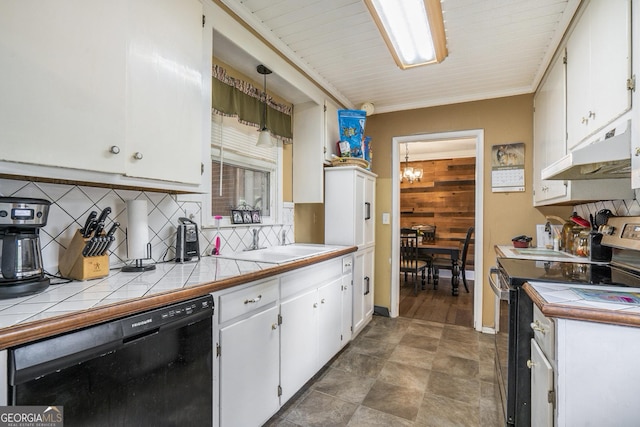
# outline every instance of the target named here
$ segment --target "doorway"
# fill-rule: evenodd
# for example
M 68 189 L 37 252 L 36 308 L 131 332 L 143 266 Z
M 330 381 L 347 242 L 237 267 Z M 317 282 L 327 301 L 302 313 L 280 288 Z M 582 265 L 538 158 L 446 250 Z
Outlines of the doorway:
M 475 175 L 475 207 L 474 262 L 474 276 L 473 309 L 473 328 L 482 331 L 482 312 L 483 266 L 482 253 L 483 241 L 482 230 L 483 218 L 482 211 L 483 189 L 483 172 L 484 134 L 483 129 L 454 132 L 450 132 L 394 137 L 392 141 L 392 177 L 399 177 L 401 160 L 404 160 L 403 154 L 406 144 L 420 142 L 433 142 L 449 140 L 461 140 L 470 139 L 475 141 L 475 156 L 476 160 Z M 396 318 L 399 314 L 400 290 L 399 257 L 400 215 L 400 184 L 399 179 L 392 179 L 392 215 L 395 219 L 392 223 L 392 232 L 391 293 L 390 298 L 391 304 L 391 316 Z

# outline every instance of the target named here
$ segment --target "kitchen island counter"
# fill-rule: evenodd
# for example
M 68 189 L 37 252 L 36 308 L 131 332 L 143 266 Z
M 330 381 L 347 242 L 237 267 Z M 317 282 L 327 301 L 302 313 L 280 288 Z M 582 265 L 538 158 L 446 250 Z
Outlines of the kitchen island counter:
M 112 270 L 108 277 L 86 281 L 75 281 L 51 285 L 43 292 L 24 297 L 0 300 L 0 349 L 2 349 L 74 330 L 140 312 L 164 306 L 235 286 L 270 277 L 355 252 L 357 247 L 330 245 L 318 245 L 318 251 L 286 262 L 259 262 L 216 257 L 203 257 L 200 261 L 191 263 L 157 263 L 155 270 L 143 272 L 123 272 L 118 269 Z

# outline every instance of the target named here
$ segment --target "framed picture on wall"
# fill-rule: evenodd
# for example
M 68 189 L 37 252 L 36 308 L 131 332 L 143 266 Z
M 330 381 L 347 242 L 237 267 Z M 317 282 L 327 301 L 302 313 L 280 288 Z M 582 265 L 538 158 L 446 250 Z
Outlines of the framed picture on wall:
M 243 215 L 241 210 L 232 210 L 231 213 L 231 219 L 233 224 L 240 224 L 244 223 L 244 220 Z

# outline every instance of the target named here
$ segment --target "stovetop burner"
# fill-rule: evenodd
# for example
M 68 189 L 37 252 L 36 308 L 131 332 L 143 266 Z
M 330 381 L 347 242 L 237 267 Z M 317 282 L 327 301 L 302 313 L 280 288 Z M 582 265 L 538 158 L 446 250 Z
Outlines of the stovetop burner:
M 640 275 L 614 266 L 597 264 L 527 260 L 507 258 L 499 258 L 499 265 L 503 276 L 508 277 L 511 286 L 520 286 L 527 281 L 537 281 L 561 283 L 580 283 L 593 285 L 635 287 L 640 288 Z

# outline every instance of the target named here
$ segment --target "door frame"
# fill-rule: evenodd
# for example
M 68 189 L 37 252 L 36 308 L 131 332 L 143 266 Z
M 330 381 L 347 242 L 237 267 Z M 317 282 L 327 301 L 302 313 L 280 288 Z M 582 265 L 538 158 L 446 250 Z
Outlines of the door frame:
M 396 218 L 392 223 L 391 268 L 390 311 L 391 318 L 399 316 L 400 273 L 399 268 L 400 202 L 400 183 L 397 178 L 400 172 L 400 148 L 401 144 L 413 142 L 425 142 L 439 140 L 467 138 L 475 138 L 476 144 L 475 194 L 474 281 L 474 292 L 473 317 L 474 329 L 482 332 L 482 303 L 484 283 L 483 250 L 483 215 L 484 175 L 484 130 L 481 129 L 423 134 L 392 137 L 392 218 Z

